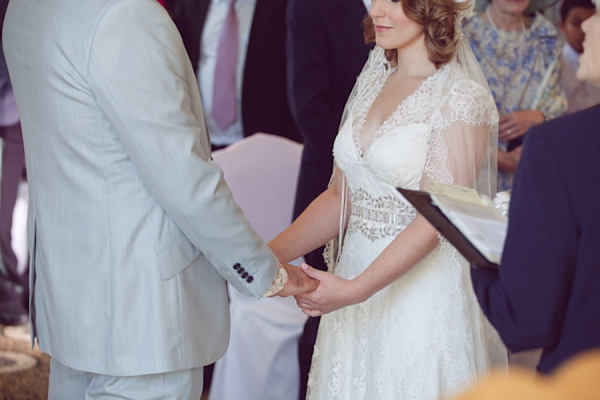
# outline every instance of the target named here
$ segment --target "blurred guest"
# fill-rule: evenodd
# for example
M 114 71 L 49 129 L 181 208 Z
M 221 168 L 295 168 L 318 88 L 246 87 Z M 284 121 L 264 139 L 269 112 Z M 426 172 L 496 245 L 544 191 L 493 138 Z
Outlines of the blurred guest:
M 289 138 L 299 142 L 301 138 L 289 108 L 286 90 L 285 29 L 285 13 L 288 0 L 177 0 L 172 7 L 173 18 L 181 34 L 198 80 L 207 125 L 213 149 L 225 147 L 242 138 L 257 132 L 265 132 Z
M 498 269 L 471 269 L 472 281 L 481 307 L 510 350 L 519 351 L 537 348 L 543 348 L 538 370 L 546 374 L 576 354 L 600 346 L 600 249 L 598 242 L 600 230 L 600 137 L 597 132 L 600 121 L 600 104 L 585 110 L 532 128 L 525 141 L 521 162 L 517 170 L 511 200 L 508 231 L 501 264 Z M 597 12 L 581 25 L 586 35 L 576 77 L 600 87 L 600 16 Z
M 11 325 L 27 323 L 28 273 L 20 274 L 18 270 L 18 261 L 13 249 L 11 231 L 13 219 L 13 212 L 17 197 L 19 183 L 25 171 L 25 158 L 19 117 L 1 42 L 0 45 L 0 137 L 3 141 L 0 193 L 0 253 L 2 264 L 0 271 L 0 324 Z M 8 0 L 2 0 L 0 7 L 0 21 L 4 21 Z
M 491 4 L 486 0 L 477 0 L 476 10 L 480 13 L 465 22 L 463 29 L 490 85 L 500 116 L 499 130 L 498 171 L 498 190 L 511 189 L 514 172 L 518 164 L 521 151 L 522 137 L 530 127 L 561 115 L 567 110 L 567 102 L 560 81 L 560 61 L 561 45 L 556 27 L 537 12 L 555 0 L 494 0 Z
M 288 5 L 287 24 L 288 93 L 292 112 L 302 135 L 304 146 L 296 194 L 294 220 L 320 194 L 326 189 L 333 169 L 332 149 L 346 102 L 358 75 L 367 59 L 369 50 L 374 46 L 365 43 L 362 23 L 372 0 L 325 1 L 321 0 L 290 0 Z M 300 384 L 300 400 L 305 398 L 309 370 L 320 317 L 310 317 L 299 342 Z M 326 270 L 323 254 L 324 247 L 320 247 L 304 256 L 307 263 L 316 268 Z
M 596 104 L 600 103 L 600 89 L 587 82 L 576 79 L 576 73 L 579 66 L 579 58 L 583 50 L 583 42 L 585 35 L 581 27 L 582 22 L 594 14 L 594 6 L 590 0 L 564 0 L 560 9 L 560 17 L 559 26 L 566 39 L 566 43 L 563 46 L 561 61 L 561 79 L 568 101 L 568 108 L 567 113 L 571 113 L 582 110 Z
M 556 400 L 600 400 L 600 394 L 600 350 L 594 350 L 582 354 L 571 360 L 549 377 L 532 374 L 532 371 L 512 368 L 509 375 L 502 371 L 496 372 L 459 397 L 454 400 Z

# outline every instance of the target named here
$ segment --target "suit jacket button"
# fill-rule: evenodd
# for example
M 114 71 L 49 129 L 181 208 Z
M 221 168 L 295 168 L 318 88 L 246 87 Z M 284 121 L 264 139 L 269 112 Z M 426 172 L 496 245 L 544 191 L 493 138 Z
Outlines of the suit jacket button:
M 247 279 L 248 284 L 249 283 L 252 283 L 254 279 L 253 276 L 249 276 Z
M 242 279 L 246 279 L 247 278 L 249 274 L 246 272 L 242 275 Z
M 240 268 L 240 264 L 238 263 L 237 263 L 233 265 L 233 269 L 236 270 L 238 270 Z
M 238 270 L 238 274 L 240 274 L 240 275 L 244 273 L 245 272 L 244 268 L 239 268 Z

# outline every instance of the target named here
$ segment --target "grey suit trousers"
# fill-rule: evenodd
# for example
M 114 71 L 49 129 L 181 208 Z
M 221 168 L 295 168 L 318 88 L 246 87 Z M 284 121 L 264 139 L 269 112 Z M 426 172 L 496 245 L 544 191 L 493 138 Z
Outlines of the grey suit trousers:
M 64 366 L 53 358 L 51 362 L 51 370 L 50 374 L 48 400 L 84 399 L 89 400 L 125 399 L 164 400 L 198 400 L 201 396 L 203 384 L 203 367 L 188 369 L 166 373 L 137 376 L 118 377 L 84 372 Z

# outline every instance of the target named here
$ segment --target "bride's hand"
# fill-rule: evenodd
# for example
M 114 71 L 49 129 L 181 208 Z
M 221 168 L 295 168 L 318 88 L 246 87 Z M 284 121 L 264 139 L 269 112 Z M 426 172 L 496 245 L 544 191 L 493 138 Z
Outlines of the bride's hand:
M 312 268 L 306 264 L 302 264 L 303 271 L 311 278 L 320 281 L 319 287 L 314 291 L 296 296 L 296 302 L 305 314 L 315 317 L 337 310 L 346 306 L 358 303 L 364 300 L 360 295 L 360 291 L 356 287 L 356 282 L 352 280 L 348 280 L 329 273 Z

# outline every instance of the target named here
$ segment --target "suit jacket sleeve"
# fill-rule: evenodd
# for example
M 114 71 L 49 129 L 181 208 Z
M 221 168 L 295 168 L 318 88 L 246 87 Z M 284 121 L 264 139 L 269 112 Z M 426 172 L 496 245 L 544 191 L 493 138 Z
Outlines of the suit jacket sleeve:
M 332 67 L 331 56 L 333 52 L 330 46 L 327 33 L 323 31 L 323 26 L 327 23 L 319 20 L 327 16 L 319 15 L 319 7 L 315 6 L 313 0 L 290 0 L 288 5 L 287 18 L 288 25 L 287 34 L 288 93 L 291 110 L 303 136 L 305 146 L 309 147 L 313 154 L 317 155 L 321 164 L 333 166 L 332 153 L 333 143 L 339 128 L 340 118 L 343 110 L 336 108 L 332 91 Z
M 277 272 L 277 261 L 262 239 L 256 234 L 235 202 L 219 168 L 210 160 L 210 147 L 203 119 L 195 76 L 178 32 L 165 10 L 158 4 L 140 0 L 115 2 L 105 13 L 98 25 L 91 47 L 88 68 L 88 79 L 91 89 L 107 119 L 105 123 L 114 126 L 126 154 L 137 166 L 141 178 L 152 195 L 189 239 L 207 258 L 220 273 L 241 292 L 259 297 L 268 289 Z M 239 261 L 255 279 L 251 285 L 231 269 Z
M 552 346 L 558 341 L 566 310 L 570 284 L 574 270 L 578 231 L 561 172 L 557 165 L 558 155 L 552 152 L 542 126 L 531 129 L 526 139 L 524 150 L 516 175 L 511 198 L 508 232 L 501 265 L 497 271 L 476 269 L 471 270 L 474 287 L 482 309 L 509 349 L 515 351 Z

